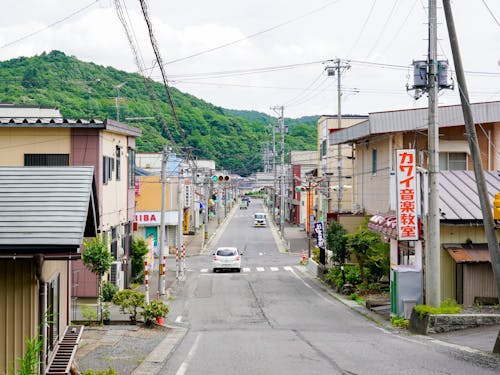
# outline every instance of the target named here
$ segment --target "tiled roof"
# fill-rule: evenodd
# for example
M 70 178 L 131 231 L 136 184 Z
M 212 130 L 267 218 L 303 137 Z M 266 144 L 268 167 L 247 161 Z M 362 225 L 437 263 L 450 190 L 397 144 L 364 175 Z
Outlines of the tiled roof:
M 11 253 L 17 250 L 36 251 L 40 248 L 50 248 L 53 252 L 64 251 L 77 251 L 81 245 L 88 219 L 94 220 L 92 187 L 93 179 L 93 167 L 0 167 L 0 251 Z

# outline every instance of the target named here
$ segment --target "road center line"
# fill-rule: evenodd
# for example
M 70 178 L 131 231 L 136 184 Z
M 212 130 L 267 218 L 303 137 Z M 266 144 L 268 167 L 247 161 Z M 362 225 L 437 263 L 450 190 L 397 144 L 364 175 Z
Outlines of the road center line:
M 202 334 L 200 333 L 199 333 L 196 338 L 194 343 L 185 360 L 181 365 L 176 373 L 176 375 L 182 375 L 186 374 L 187 368 L 188 370 L 189 363 L 194 355 L 196 351 Z

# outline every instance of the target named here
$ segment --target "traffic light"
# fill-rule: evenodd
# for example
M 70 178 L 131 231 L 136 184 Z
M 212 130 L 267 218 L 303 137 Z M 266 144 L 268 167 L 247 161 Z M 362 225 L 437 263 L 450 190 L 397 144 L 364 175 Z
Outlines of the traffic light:
M 500 193 L 496 193 L 495 196 L 495 198 L 493 202 L 494 209 L 493 214 L 494 220 L 499 220 L 500 222 Z
M 230 176 L 228 175 L 213 175 L 211 178 L 213 182 L 228 182 L 230 180 Z

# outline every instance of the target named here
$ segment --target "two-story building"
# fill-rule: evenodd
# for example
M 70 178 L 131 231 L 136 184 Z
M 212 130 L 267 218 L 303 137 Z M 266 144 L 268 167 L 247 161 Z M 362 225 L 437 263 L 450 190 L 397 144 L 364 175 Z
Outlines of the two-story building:
M 368 228 L 378 233 L 391 244 L 391 265 L 393 270 L 425 272 L 425 222 L 427 202 L 427 147 L 428 109 L 417 109 L 371 113 L 366 121 L 331 134 L 330 141 L 332 145 L 351 144 L 354 149 L 354 172 L 353 176 L 354 204 L 372 218 Z M 441 218 L 440 232 L 441 284 L 440 288 L 442 299 L 452 298 L 463 304 L 473 304 L 475 297 L 496 296 L 489 254 L 485 248 L 486 239 L 482 223 L 482 219 L 461 106 L 440 106 L 437 114 L 439 130 L 439 207 Z M 416 165 L 418 172 L 418 190 L 421 194 L 418 207 L 419 215 L 419 239 L 414 241 L 399 241 L 396 229 L 395 173 L 396 150 L 409 149 L 416 151 Z M 486 175 L 489 195 L 492 203 L 495 192 L 500 191 L 500 179 L 498 172 L 500 165 L 500 102 L 474 103 L 472 109 L 482 156 L 482 165 Z M 425 277 L 415 277 L 420 282 L 419 295 L 411 300 L 422 300 L 425 287 Z
M 128 284 L 129 266 L 128 257 L 131 245 L 132 225 L 135 214 L 135 199 L 134 194 L 135 178 L 134 174 L 135 162 L 135 139 L 141 135 L 141 130 L 113 120 L 98 121 L 94 120 L 74 120 L 63 118 L 57 109 L 39 109 L 34 112 L 30 108 L 7 105 L 0 108 L 0 165 L 5 166 L 35 166 L 40 167 L 63 166 L 93 166 L 96 186 L 99 221 L 98 231 L 107 236 L 111 251 L 116 260 L 113 264 L 110 276 L 112 281 L 122 288 Z M 97 281 L 95 276 L 85 269 L 81 261 L 74 261 L 72 269 L 72 295 L 80 297 L 97 297 Z
M 367 116 L 357 115 L 324 115 L 319 118 L 317 123 L 318 135 L 317 181 L 319 182 L 319 187 L 317 190 L 317 216 L 319 221 L 326 221 L 328 217 L 332 217 L 341 213 L 350 213 L 359 211 L 360 207 L 355 204 L 353 197 L 356 193 L 353 183 L 353 177 L 354 159 L 353 148 L 350 143 L 342 144 L 333 144 L 330 140 L 334 133 L 350 127 L 354 125 L 367 120 Z

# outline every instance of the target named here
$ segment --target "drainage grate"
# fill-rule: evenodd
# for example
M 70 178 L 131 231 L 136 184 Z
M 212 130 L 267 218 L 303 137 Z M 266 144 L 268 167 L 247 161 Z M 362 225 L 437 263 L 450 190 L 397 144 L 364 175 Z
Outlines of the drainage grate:
M 80 342 L 84 326 L 68 326 L 66 329 L 62 339 L 58 344 L 51 362 L 45 375 L 63 375 L 70 374 L 70 368 L 74 358 L 78 344 Z

